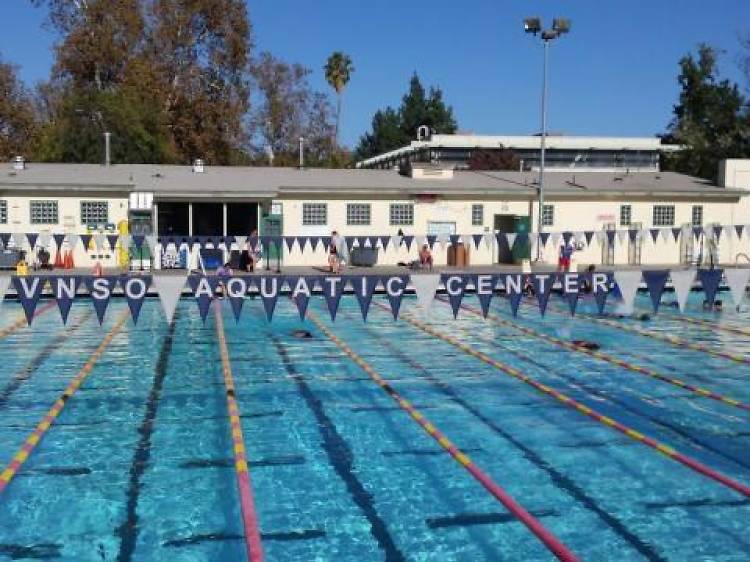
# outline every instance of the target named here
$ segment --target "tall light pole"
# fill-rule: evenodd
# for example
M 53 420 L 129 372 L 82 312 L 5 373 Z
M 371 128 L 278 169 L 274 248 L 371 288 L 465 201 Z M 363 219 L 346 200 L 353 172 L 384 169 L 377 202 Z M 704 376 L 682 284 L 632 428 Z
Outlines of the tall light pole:
M 524 19 L 524 31 L 535 36 L 540 35 L 543 45 L 543 69 L 541 117 L 540 165 L 539 172 L 537 233 L 541 234 L 543 230 L 544 184 L 547 126 L 547 75 L 549 43 L 570 31 L 570 20 L 563 18 L 555 18 L 551 29 L 542 29 L 541 19 L 537 17 Z M 541 241 L 537 240 L 536 262 L 542 262 L 541 249 Z

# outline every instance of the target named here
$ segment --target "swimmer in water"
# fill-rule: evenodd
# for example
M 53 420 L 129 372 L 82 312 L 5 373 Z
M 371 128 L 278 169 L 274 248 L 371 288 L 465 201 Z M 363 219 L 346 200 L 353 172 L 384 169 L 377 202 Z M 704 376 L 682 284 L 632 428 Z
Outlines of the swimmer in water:
M 577 347 L 588 350 L 596 350 L 600 349 L 600 345 L 598 343 L 585 340 L 572 340 L 572 344 Z
M 299 339 L 312 339 L 313 337 L 312 333 L 307 330 L 300 329 L 292 331 L 292 336 Z

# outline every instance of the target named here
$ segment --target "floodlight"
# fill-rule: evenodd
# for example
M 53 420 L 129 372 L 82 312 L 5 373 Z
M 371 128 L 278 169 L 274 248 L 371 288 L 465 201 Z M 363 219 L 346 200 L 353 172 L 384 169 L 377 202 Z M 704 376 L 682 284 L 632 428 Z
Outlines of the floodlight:
M 541 19 L 538 17 L 528 18 L 524 19 L 524 29 L 526 33 L 530 33 L 535 34 L 539 33 L 541 30 Z
M 559 34 L 564 34 L 570 31 L 571 24 L 569 18 L 553 18 L 553 24 L 552 28 Z

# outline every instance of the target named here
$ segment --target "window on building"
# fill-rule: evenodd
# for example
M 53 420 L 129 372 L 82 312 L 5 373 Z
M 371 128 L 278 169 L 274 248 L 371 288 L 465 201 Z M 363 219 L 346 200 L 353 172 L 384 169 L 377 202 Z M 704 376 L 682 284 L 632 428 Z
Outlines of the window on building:
M 8 220 L 8 214 L 7 201 L 5 200 L 0 200 L 0 224 L 7 224 Z
M 347 225 L 371 225 L 371 204 L 351 204 L 347 204 Z
M 542 212 L 542 226 L 554 226 L 554 205 L 543 205 Z
M 472 204 L 472 226 L 482 226 L 484 223 L 484 206 L 481 204 Z
M 109 223 L 108 205 L 108 201 L 81 201 L 80 206 L 80 210 L 81 224 L 93 227 Z
M 693 205 L 692 208 L 692 226 L 703 226 L 703 205 Z
M 653 226 L 674 226 L 675 220 L 675 207 L 672 205 L 655 205 L 653 208 Z
M 58 209 L 58 201 L 54 200 L 32 200 L 30 203 L 30 223 L 39 225 L 44 224 L 58 224 L 59 220 Z
M 302 224 L 308 226 L 323 225 L 327 225 L 327 204 L 323 203 L 303 203 L 302 218 Z
M 413 204 L 390 204 L 390 225 L 394 226 L 405 225 L 413 225 L 414 219 L 414 208 Z
M 630 226 L 632 221 L 632 205 L 620 205 L 620 226 Z

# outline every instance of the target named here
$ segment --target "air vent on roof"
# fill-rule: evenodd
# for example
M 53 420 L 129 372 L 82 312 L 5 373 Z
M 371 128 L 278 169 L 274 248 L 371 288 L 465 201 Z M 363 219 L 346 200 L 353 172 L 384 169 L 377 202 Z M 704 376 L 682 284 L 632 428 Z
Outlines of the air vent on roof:
M 454 171 L 452 167 L 444 167 L 432 164 L 412 162 L 401 171 L 406 175 L 414 179 L 430 179 L 449 180 L 453 178 Z
M 13 165 L 14 170 L 20 171 L 25 169 L 26 165 L 25 164 L 25 160 L 23 156 L 18 155 L 14 158 Z
M 196 159 L 193 164 L 192 169 L 193 173 L 204 173 L 204 161 L 201 159 Z

